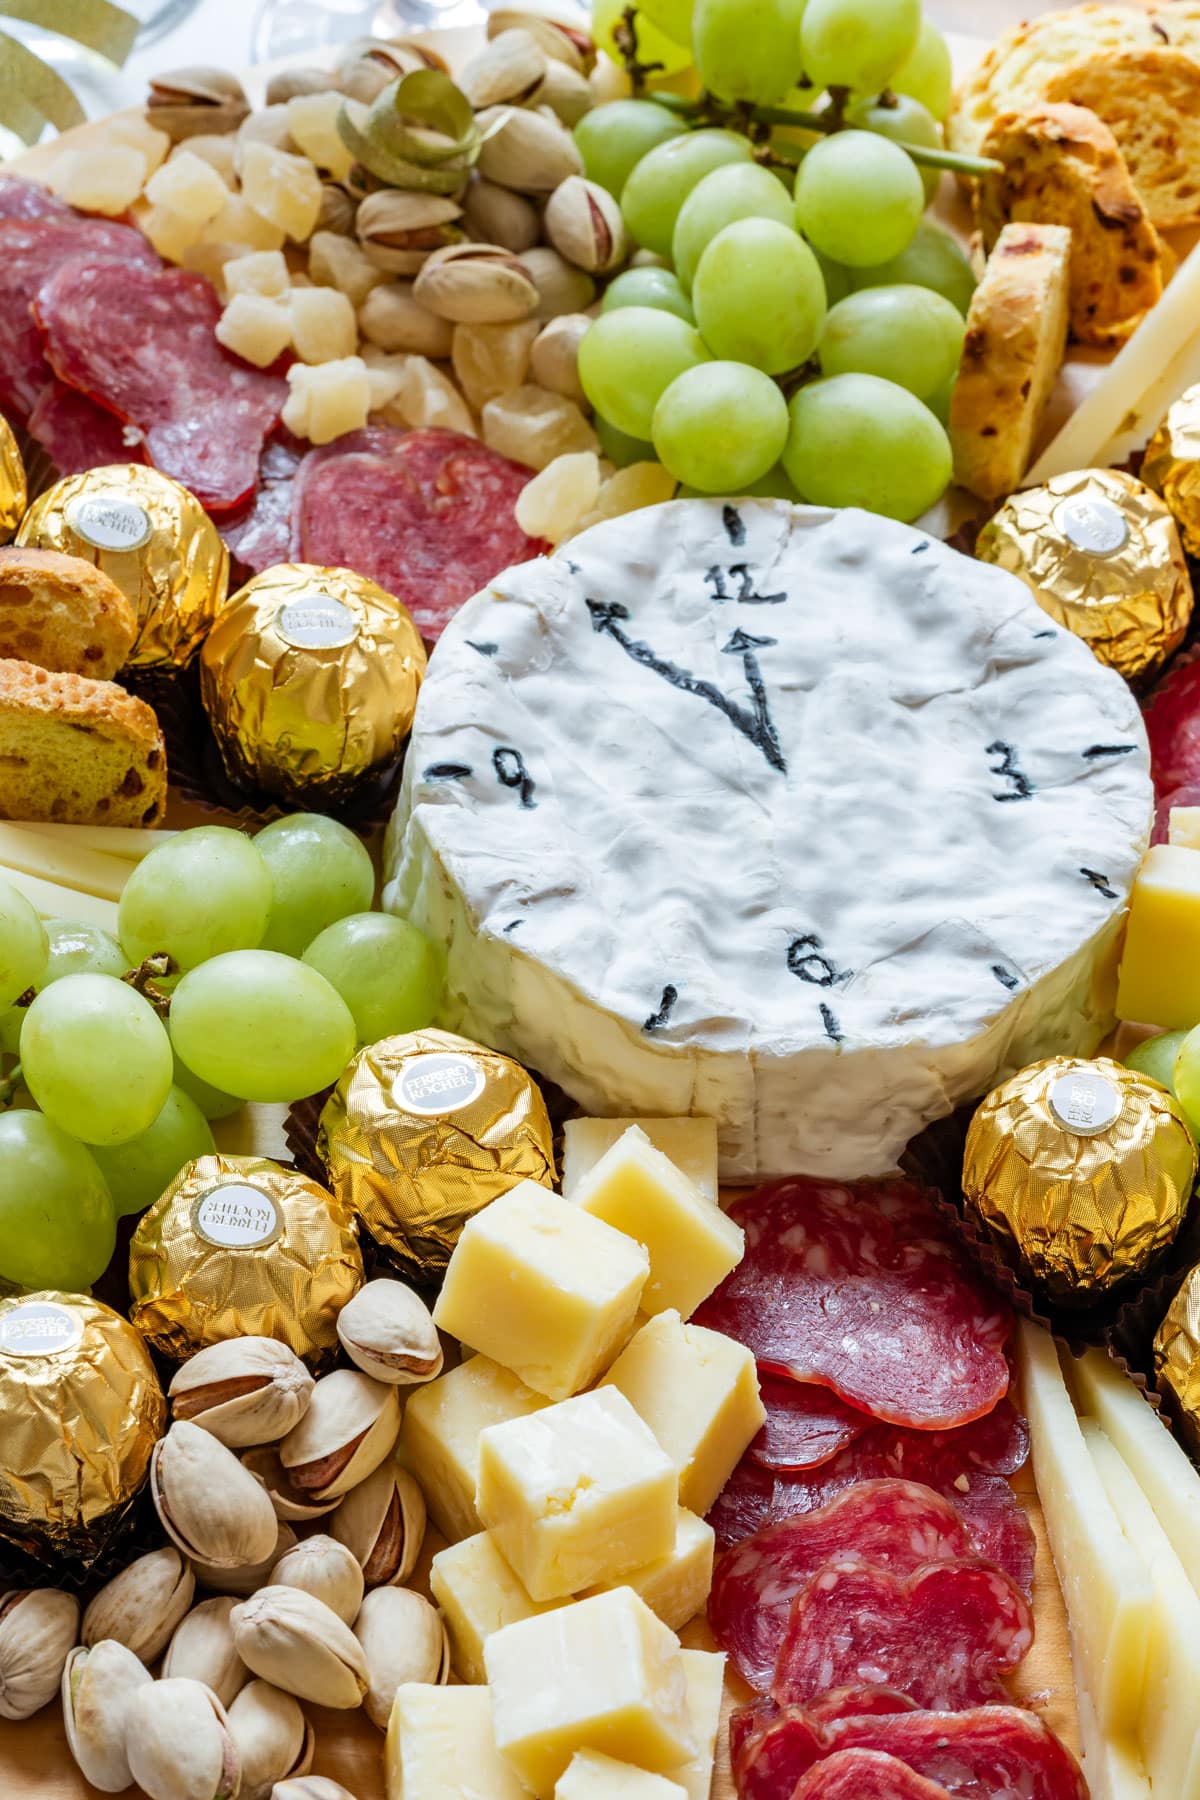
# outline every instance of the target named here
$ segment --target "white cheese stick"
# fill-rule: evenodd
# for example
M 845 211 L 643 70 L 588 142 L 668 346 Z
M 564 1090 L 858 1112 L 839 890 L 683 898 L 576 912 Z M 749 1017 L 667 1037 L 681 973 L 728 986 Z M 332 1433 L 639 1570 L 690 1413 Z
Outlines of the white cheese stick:
M 1024 1319 L 1018 1326 L 1019 1365 L 1024 1408 L 1030 1424 L 1034 1473 L 1055 1563 L 1066 1602 L 1076 1683 L 1090 1695 L 1105 1735 L 1133 1734 L 1142 1716 L 1147 1657 L 1147 1641 L 1153 1614 L 1153 1592 L 1147 1571 L 1125 1537 L 1084 1440 L 1050 1334 Z
M 23 893 L 43 918 L 65 919 L 92 924 L 114 936 L 118 937 L 118 908 L 112 901 L 63 886 L 19 870 L 4 868 L 1 877 Z
M 55 842 L 0 822 L 0 865 L 113 901 L 119 900 L 132 866 L 122 859 L 89 849 Z
M 161 829 L 64 824 L 22 821 L 13 823 L 13 829 L 65 845 L 72 845 L 106 854 L 130 862 L 140 861 L 155 848 L 177 835 L 175 831 Z
M 1131 1736 L 1114 1737 L 1101 1731 L 1088 1695 L 1081 1688 L 1075 1693 L 1083 1766 L 1091 1800 L 1152 1800 L 1151 1788 L 1140 1749 Z

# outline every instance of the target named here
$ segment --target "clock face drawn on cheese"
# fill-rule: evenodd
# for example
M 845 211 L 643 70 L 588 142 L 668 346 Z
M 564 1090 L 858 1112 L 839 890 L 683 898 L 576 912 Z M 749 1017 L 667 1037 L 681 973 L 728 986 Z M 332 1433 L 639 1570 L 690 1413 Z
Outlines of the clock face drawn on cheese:
M 385 902 L 445 944 L 450 962 L 445 1025 L 516 1055 L 597 1114 L 714 1115 L 725 1177 L 803 1171 L 845 1177 L 884 1172 L 921 1126 L 1040 1054 L 1093 1050 L 1110 1022 L 1115 941 L 1151 817 L 1148 753 L 1138 708 L 1127 686 L 1066 631 L 1051 626 L 1022 583 L 908 527 L 865 513 L 752 502 L 680 501 L 604 523 L 569 541 L 559 553 L 509 570 L 463 608 L 442 639 L 423 688 L 388 848 Z

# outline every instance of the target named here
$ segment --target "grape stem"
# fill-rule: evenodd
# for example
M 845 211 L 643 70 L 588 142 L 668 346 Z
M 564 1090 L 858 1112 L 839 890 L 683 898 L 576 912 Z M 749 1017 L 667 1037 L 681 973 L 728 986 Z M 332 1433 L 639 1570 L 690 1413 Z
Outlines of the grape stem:
M 169 993 L 158 987 L 157 982 L 177 972 L 177 966 L 167 954 L 161 953 L 145 958 L 137 968 L 127 972 L 121 979 L 149 1002 L 159 1017 L 165 1021 L 169 1016 L 171 1000 Z
M 630 79 L 634 94 L 639 94 L 644 90 L 647 76 L 654 73 L 665 71 L 665 65 L 662 61 L 644 62 L 638 57 L 637 8 L 631 4 L 626 6 L 620 18 L 613 27 L 613 41 L 621 56 L 623 66 Z
M 23 1084 L 21 1063 L 17 1062 L 7 1077 L 0 1080 L 0 1111 L 8 1110 L 12 1105 L 20 1088 Z

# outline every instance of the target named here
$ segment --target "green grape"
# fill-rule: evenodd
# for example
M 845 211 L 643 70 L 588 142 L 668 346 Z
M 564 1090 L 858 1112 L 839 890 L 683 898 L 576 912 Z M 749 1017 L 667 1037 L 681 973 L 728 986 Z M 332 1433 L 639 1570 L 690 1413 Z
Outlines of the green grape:
M 602 313 L 618 310 L 623 307 L 641 306 L 672 313 L 690 325 L 695 325 L 693 309 L 677 275 L 669 269 L 648 266 L 628 269 L 611 281 L 600 304 Z
M 918 44 L 921 20 L 921 0 L 808 0 L 800 25 L 801 61 L 809 83 L 819 89 L 839 86 L 874 94 L 884 89 Z
M 637 49 L 640 62 L 662 64 L 662 69 L 658 73 L 666 75 L 676 74 L 691 67 L 691 53 L 685 42 L 675 42 L 654 24 L 639 7 L 636 22 Z M 623 60 L 615 41 L 615 28 L 622 20 L 629 0 L 593 0 L 591 34 L 598 47 L 620 66 Z
M 204 1082 L 248 1101 L 288 1103 L 336 1082 L 357 1044 L 353 1017 L 342 998 L 321 974 L 299 961 L 272 951 L 246 950 L 215 957 L 185 975 L 175 993 L 170 1012 L 170 1036 L 177 1055 Z
M 845 129 L 824 139 L 807 152 L 796 178 L 796 216 L 800 230 L 820 251 L 851 268 L 868 267 L 899 255 L 912 240 L 924 209 L 924 190 L 916 167 L 904 151 L 873 132 Z
M 38 1107 L 63 1129 L 89 1144 L 117 1145 L 147 1129 L 159 1112 L 171 1083 L 172 1058 L 166 1030 L 149 1002 L 129 985 L 106 974 L 81 973 L 62 977 L 40 992 L 27 1011 L 21 1034 L 20 1053 L 24 1080 Z
M 674 43 L 683 46 L 690 46 L 692 39 L 692 19 L 695 0 L 640 0 L 639 12 L 644 15 Z
M 577 363 L 579 379 L 592 406 L 628 437 L 649 440 L 654 409 L 662 392 L 679 373 L 709 359 L 709 352 L 697 331 L 673 314 L 645 307 L 624 307 L 596 318 L 580 342 Z
M 738 361 L 713 361 L 679 375 L 665 390 L 655 408 L 652 439 L 660 461 L 671 474 L 706 493 L 739 494 L 766 474 L 779 458 L 788 434 L 788 409 L 780 389 L 767 375 Z
M 583 158 L 586 177 L 605 188 L 618 202 L 631 171 L 644 155 L 660 143 L 685 134 L 687 125 L 678 115 L 650 100 L 622 99 L 591 108 L 573 128 L 576 145 Z
M 697 267 L 692 297 L 703 341 L 717 357 L 748 363 L 769 374 L 779 374 L 801 365 L 815 349 L 825 319 L 825 292 L 819 266 L 811 249 L 790 227 L 765 219 L 745 219 L 725 227 L 707 246 Z
M 1149 1077 L 1174 1093 L 1174 1066 L 1180 1047 L 1188 1035 L 1187 1031 L 1178 1030 L 1149 1037 L 1134 1047 L 1124 1059 L 1125 1065 Z
M 965 327 L 964 320 L 950 301 L 929 289 L 913 285 L 862 289 L 838 303 L 828 314 L 818 350 L 822 371 L 828 375 L 857 372 L 877 375 L 894 382 L 923 399 L 950 380 L 958 369 Z
M 940 148 L 943 144 L 943 134 L 940 125 L 920 102 L 907 95 L 891 94 L 887 105 L 882 101 L 857 105 L 849 115 L 854 125 L 873 132 L 901 144 L 906 143 L 925 148 Z M 933 200 L 940 186 L 942 170 L 918 166 L 927 205 Z
M 678 211 L 695 186 L 718 166 L 751 160 L 752 148 L 748 138 L 724 129 L 705 129 L 657 145 L 640 160 L 628 178 L 621 196 L 621 207 L 627 228 L 637 243 L 669 259 Z
M 851 290 L 850 272 L 827 256 L 814 246 L 810 245 L 821 272 L 825 290 L 827 306 L 831 307 L 846 296 Z
M 790 403 L 791 428 L 782 459 L 786 471 L 806 501 L 831 507 L 856 506 L 909 522 L 931 507 L 945 490 L 951 476 L 951 452 L 946 434 L 932 413 L 906 389 L 871 374 L 844 374 L 817 381 L 797 391 Z
M 910 244 L 897 256 L 881 264 L 850 270 L 850 281 L 854 289 L 911 284 L 928 288 L 948 299 L 965 317 L 976 284 L 969 260 L 953 235 L 930 218 L 922 218 Z
M 38 985 L 40 989 L 67 974 L 93 972 L 121 977 L 128 969 L 128 961 L 115 939 L 101 929 L 89 923 L 58 919 L 47 921 L 45 927 L 49 954 L 45 969 Z M 0 1050 L 16 1054 L 26 1009 L 14 1006 L 0 1016 Z
M 777 176 L 757 165 L 737 163 L 717 169 L 696 185 L 680 210 L 673 237 L 673 262 L 682 287 L 691 289 L 699 259 L 710 241 L 725 227 L 744 218 L 766 218 L 792 229 L 795 206 L 789 193 Z
M 391 1035 L 415 1030 L 433 1023 L 444 984 L 444 958 L 441 950 L 405 919 L 386 914 L 369 912 L 350 915 L 329 926 L 308 946 L 302 961 L 318 971 L 337 990 L 353 1015 L 359 1043 L 370 1043 Z
M 121 944 L 133 964 L 164 952 L 184 971 L 218 954 L 259 944 L 266 928 L 271 901 L 271 878 L 252 840 L 239 831 L 219 826 L 205 826 L 181 832 L 155 848 L 132 870 L 122 894 L 118 912 Z
M 654 460 L 653 444 L 646 440 L 638 439 L 620 431 L 609 421 L 598 414 L 594 414 L 592 421 L 603 455 L 618 468 L 623 468 L 639 462 Z
M 194 1100 L 177 1086 L 172 1086 L 157 1117 L 146 1131 L 115 1149 L 96 1147 L 92 1152 L 109 1188 L 117 1217 L 141 1212 L 154 1203 L 187 1162 L 213 1152 L 216 1146 L 206 1118 Z
M 101 1277 L 115 1249 L 115 1212 L 104 1178 L 91 1152 L 42 1114 L 28 1109 L 0 1113 L 0 1276 L 25 1288 L 82 1291 Z
M 800 22 L 805 0 L 756 0 L 750 17 L 742 0 L 695 0 L 691 37 L 695 65 L 705 88 L 727 101 L 747 101 L 770 106 L 783 100 L 798 79 L 801 71 Z
M 953 96 L 953 72 L 950 52 L 944 38 L 932 20 L 923 17 L 915 46 L 891 78 L 889 84 L 897 93 L 913 97 L 921 103 L 936 121 L 944 120 L 949 112 Z
M 42 979 L 48 958 L 48 944 L 46 932 L 38 913 L 24 895 L 6 881 L 0 880 L 0 1007 L 6 1008 L 29 988 L 37 986 Z
M 353 832 L 337 821 L 321 815 L 300 813 L 275 821 L 260 832 L 253 843 L 267 865 L 271 886 L 271 906 L 262 947 L 296 957 L 329 924 L 347 914 L 370 909 L 375 892 L 375 871 L 367 848 Z
M 956 369 L 949 377 L 932 392 L 922 397 L 924 403 L 944 427 L 948 429 L 949 425 L 951 404 L 957 375 Z
M 1177 1048 L 1173 1064 L 1171 1089 L 1185 1114 L 1193 1136 L 1200 1136 L 1200 1026 L 1184 1034 Z
M 799 497 L 781 464 L 776 464 L 767 474 L 746 486 L 738 497 L 749 497 L 769 499 L 782 499 L 794 504 L 799 502 Z M 708 499 L 712 497 L 710 493 L 697 487 L 681 484 L 677 491 L 676 498 L 697 498 Z
M 184 1092 L 196 1105 L 205 1118 L 210 1120 L 226 1118 L 239 1110 L 245 1103 L 240 1097 L 230 1095 L 202 1080 L 186 1067 L 175 1051 L 174 1058 L 173 1085 Z

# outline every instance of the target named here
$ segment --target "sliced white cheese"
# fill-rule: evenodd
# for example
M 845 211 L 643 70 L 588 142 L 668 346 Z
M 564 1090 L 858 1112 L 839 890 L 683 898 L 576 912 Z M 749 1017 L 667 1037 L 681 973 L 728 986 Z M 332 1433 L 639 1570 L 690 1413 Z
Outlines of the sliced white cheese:
M 178 835 L 174 830 L 150 828 L 114 827 L 21 821 L 12 823 L 15 830 L 33 834 L 56 843 L 97 851 L 132 862 L 140 861 L 160 844 Z
M 1076 1707 L 1081 1746 L 1081 1758 L 1091 1800 L 1152 1800 L 1151 1787 L 1141 1752 L 1135 1740 L 1129 1735 L 1114 1736 L 1101 1730 L 1089 1697 L 1081 1688 L 1076 1690 Z
M 118 901 L 131 871 L 131 865 L 122 859 L 81 846 L 58 843 L 0 822 L 0 864 L 46 880 L 112 901 Z
M 60 885 L 20 870 L 6 867 L 2 871 L 4 879 L 24 894 L 43 918 L 58 918 L 92 924 L 118 938 L 118 907 L 112 901 Z

